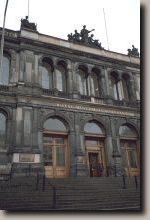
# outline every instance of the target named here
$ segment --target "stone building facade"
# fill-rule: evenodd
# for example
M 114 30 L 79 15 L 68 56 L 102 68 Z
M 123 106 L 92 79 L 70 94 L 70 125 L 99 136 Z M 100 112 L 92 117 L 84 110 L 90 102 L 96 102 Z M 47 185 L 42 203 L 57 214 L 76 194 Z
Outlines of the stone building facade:
M 140 61 L 139 57 L 130 56 L 109 51 L 102 49 L 41 34 L 34 28 L 22 25 L 20 31 L 5 30 L 5 40 L 3 64 L 3 72 L 0 78 L 0 173 L 7 173 L 12 172 L 17 175 L 22 175 L 28 172 L 40 172 L 45 173 L 47 177 L 93 176 L 108 175 L 120 175 L 123 173 L 130 176 L 140 174 Z M 2 32 L 0 28 L 0 37 Z M 98 170 L 102 170 L 101 174 Z

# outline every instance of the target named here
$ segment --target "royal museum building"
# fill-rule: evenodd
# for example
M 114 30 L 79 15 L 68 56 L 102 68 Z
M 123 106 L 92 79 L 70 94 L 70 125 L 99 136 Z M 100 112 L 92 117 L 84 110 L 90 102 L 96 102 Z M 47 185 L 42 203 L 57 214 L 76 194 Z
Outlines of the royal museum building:
M 29 172 L 35 173 L 40 172 L 51 178 L 65 177 L 88 176 L 95 177 L 100 175 L 98 171 L 100 165 L 102 169 L 102 176 L 120 175 L 124 174 L 130 176 L 140 175 L 140 59 L 138 51 L 135 47 L 128 49 L 127 54 L 121 54 L 104 49 L 98 41 L 93 39 L 93 35 L 87 30 L 85 24 L 79 33 L 76 29 L 74 34 L 68 34 L 68 40 L 61 39 L 39 33 L 35 24 L 29 22 L 27 17 L 21 20 L 21 27 L 19 31 L 5 29 L 5 39 L 2 69 L 0 76 L 0 173 L 12 173 L 15 175 L 25 175 Z M 2 34 L 2 27 L 0 30 L 0 39 Z

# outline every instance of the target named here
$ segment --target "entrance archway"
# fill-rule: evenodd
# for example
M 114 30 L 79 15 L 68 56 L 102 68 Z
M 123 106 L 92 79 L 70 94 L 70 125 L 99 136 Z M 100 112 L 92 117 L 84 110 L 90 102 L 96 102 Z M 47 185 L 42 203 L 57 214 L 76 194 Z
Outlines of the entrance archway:
M 106 165 L 105 148 L 104 149 L 105 141 L 105 132 L 104 128 L 100 124 L 95 121 L 91 121 L 87 123 L 86 124 L 84 128 L 85 136 L 86 155 L 87 159 L 87 163 L 90 177 L 97 177 L 105 175 L 106 169 Z
M 44 124 L 43 139 L 43 158 L 45 170 L 45 176 L 55 178 L 60 177 L 65 177 L 69 175 L 69 157 L 68 138 L 68 133 L 67 129 L 65 125 L 60 119 L 56 118 L 51 118 L 47 120 L 46 120 Z

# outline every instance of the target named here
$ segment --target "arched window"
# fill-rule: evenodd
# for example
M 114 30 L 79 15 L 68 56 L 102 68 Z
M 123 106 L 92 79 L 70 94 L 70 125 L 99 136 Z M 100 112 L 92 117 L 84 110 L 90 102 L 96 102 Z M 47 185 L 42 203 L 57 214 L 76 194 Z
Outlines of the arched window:
M 46 120 L 44 124 L 44 129 L 51 131 L 52 131 L 67 132 L 66 127 L 63 122 L 56 118 L 51 118 L 47 120 Z
M 95 96 L 96 97 L 100 96 L 99 95 L 99 82 L 98 75 L 94 72 L 92 72 L 91 77 L 91 94 Z
M 133 138 L 137 138 L 137 134 L 134 128 L 130 126 L 130 127 L 127 125 L 122 125 L 121 127 L 120 125 L 119 132 L 120 137 L 121 137 L 124 138 L 122 137 Z
M 105 134 L 103 127 L 101 127 L 96 123 L 92 121 L 91 121 L 87 123 L 86 124 L 84 128 L 84 130 L 86 133 L 93 134 L 100 134 L 98 135 L 102 134 Z
M 66 92 L 66 69 L 62 64 L 58 64 L 56 70 L 56 87 L 59 91 Z
M 79 68 L 78 73 L 78 81 L 79 91 L 81 95 L 87 95 L 88 94 L 88 90 L 87 81 L 86 72 L 83 70 Z
M 105 135 L 105 130 L 102 125 L 94 121 L 91 121 L 85 124 L 87 125 L 84 126 L 85 138 L 85 144 L 87 155 L 87 163 L 89 170 L 89 174 L 91 177 L 96 176 L 102 176 L 105 174 L 106 170 L 106 166 L 105 151 L 104 147 Z
M 53 70 L 52 61 L 47 58 L 44 58 L 42 62 L 42 66 L 40 66 L 41 78 L 42 84 L 42 88 L 47 89 L 52 89 L 53 87 Z
M 9 80 L 10 66 L 10 58 L 6 55 L 4 54 L 3 58 L 2 67 L 2 77 L 1 81 L 2 79 L 2 84 L 7 85 L 9 84 Z
M 58 118 L 49 118 L 49 119 L 45 121 L 44 125 L 43 138 L 43 157 L 45 169 L 45 173 L 47 177 L 64 177 L 69 175 L 69 168 L 68 149 L 68 132 L 66 126 L 63 121 Z
M 1 111 L 0 114 L 0 148 L 4 148 L 5 147 L 6 135 L 6 117 Z
M 139 146 L 137 146 L 137 142 L 138 136 L 136 131 L 133 127 L 133 126 L 127 124 L 123 124 L 125 125 L 120 126 L 119 132 L 120 138 L 121 150 L 122 156 L 123 166 L 125 170 L 126 174 L 130 176 L 139 175 Z

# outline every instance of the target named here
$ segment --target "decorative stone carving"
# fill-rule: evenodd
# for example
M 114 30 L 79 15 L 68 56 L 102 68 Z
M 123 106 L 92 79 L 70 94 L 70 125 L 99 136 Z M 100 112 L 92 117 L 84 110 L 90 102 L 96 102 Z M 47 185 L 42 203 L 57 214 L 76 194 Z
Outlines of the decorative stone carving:
M 128 49 L 127 52 L 128 50 L 128 55 L 131 56 L 135 57 L 139 57 L 139 53 L 137 48 L 134 47 L 134 45 L 132 45 L 132 49 Z
M 66 116 L 67 118 L 68 119 L 70 123 L 68 124 L 73 125 L 69 128 L 72 130 L 73 129 L 74 119 L 74 113 L 72 112 L 63 111 L 60 113 L 64 114 L 65 118 Z
M 83 29 L 82 28 L 79 34 L 77 30 L 76 29 L 74 34 L 70 33 L 72 34 L 68 34 L 68 41 L 72 42 L 79 43 L 87 45 L 101 49 L 105 49 L 101 46 L 101 43 L 99 43 L 99 40 L 95 40 L 93 39 L 94 35 L 92 33 L 89 37 L 89 33 L 90 33 L 96 29 L 94 29 L 90 30 L 90 31 L 86 29 L 86 24 L 85 26 L 84 24 Z

